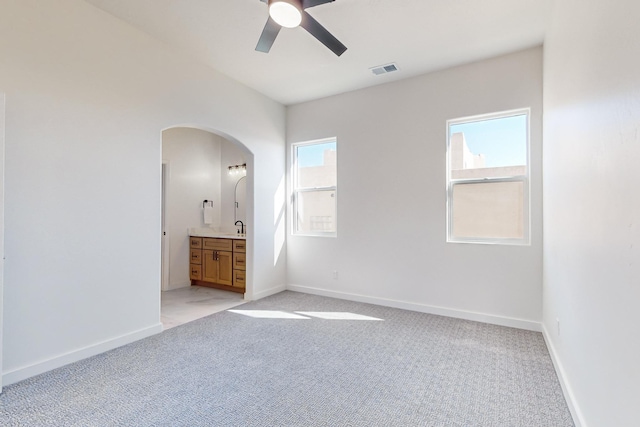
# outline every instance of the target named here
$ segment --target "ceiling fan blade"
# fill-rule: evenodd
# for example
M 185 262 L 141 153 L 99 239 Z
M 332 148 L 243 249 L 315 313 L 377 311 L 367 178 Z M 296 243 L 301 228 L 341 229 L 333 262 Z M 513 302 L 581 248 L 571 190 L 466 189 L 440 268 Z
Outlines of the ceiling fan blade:
M 261 52 L 268 53 L 276 38 L 281 28 L 271 17 L 269 17 L 264 28 L 256 47 L 255 50 Z
M 305 11 L 303 10 L 301 26 L 338 56 L 340 56 L 348 48 L 344 45 L 310 15 Z
M 336 0 L 302 0 L 302 8 L 305 9 L 316 6 L 324 4 L 335 1 Z

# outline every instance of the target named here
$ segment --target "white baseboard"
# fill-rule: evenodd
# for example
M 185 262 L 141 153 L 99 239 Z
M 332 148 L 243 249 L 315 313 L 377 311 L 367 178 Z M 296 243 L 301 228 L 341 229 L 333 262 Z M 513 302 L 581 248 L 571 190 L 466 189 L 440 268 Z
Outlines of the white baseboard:
M 245 294 L 245 299 L 248 300 L 258 300 L 287 290 L 286 286 L 284 285 L 281 285 L 274 287 L 258 292 L 254 293 L 250 295 Z
M 126 334 L 121 336 L 94 344 L 27 366 L 18 368 L 7 372 L 3 372 L 2 377 L 2 383 L 4 386 L 12 384 L 40 374 L 81 360 L 116 348 L 150 336 L 162 332 L 163 328 L 162 324 L 159 323 L 153 326 Z
M 542 333 L 548 349 L 558 378 L 566 401 L 576 427 L 587 427 L 582 412 L 577 404 L 573 390 L 567 379 L 566 374 L 553 343 L 549 337 L 549 334 L 544 324 L 542 324 Z
M 168 289 L 165 290 L 168 291 L 184 288 L 192 286 L 190 281 L 183 281 L 177 283 L 169 284 Z
M 499 316 L 476 312 L 441 307 L 396 300 L 366 296 L 355 294 L 297 285 L 288 285 L 287 290 L 329 297 L 384 306 L 437 315 L 469 320 L 532 331 L 541 332 L 541 323 L 528 320 Z

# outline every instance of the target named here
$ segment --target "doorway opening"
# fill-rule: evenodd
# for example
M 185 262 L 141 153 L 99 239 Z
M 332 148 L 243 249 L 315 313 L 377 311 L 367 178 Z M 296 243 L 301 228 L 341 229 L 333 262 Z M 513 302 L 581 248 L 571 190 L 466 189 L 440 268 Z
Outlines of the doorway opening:
M 176 126 L 163 130 L 162 137 L 161 272 L 161 320 L 165 329 L 236 306 L 251 298 L 253 289 L 251 280 L 252 274 L 251 254 L 253 231 L 252 223 L 253 215 L 253 155 L 243 144 L 229 136 L 209 129 L 190 126 Z M 237 165 L 247 166 L 240 175 L 237 171 Z

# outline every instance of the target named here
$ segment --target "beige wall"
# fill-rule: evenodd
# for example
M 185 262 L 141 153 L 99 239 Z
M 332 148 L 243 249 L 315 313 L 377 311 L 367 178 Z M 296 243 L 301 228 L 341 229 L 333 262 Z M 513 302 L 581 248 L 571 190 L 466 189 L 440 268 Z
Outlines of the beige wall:
M 452 193 L 449 197 L 450 216 L 450 239 L 496 239 L 527 240 L 528 206 L 526 186 L 527 180 L 517 182 L 482 182 L 453 184 L 451 189 Z M 527 165 L 496 167 L 486 167 L 484 154 L 471 152 L 467 145 L 464 133 L 458 132 L 450 135 L 449 144 L 450 179 L 467 179 L 504 178 L 527 175 Z
M 336 228 L 336 209 L 337 191 L 317 191 L 300 193 L 297 205 L 296 219 L 298 228 L 297 231 L 301 233 L 330 232 L 335 232 Z M 336 184 L 337 162 L 337 150 L 325 150 L 323 153 L 323 164 L 318 166 L 299 167 L 298 172 L 298 183 L 301 188 L 308 188 L 334 186 Z
M 464 133 L 462 132 L 452 133 L 450 137 L 450 160 L 451 164 L 450 166 L 452 170 L 457 170 L 479 168 L 483 168 L 485 165 L 485 159 L 483 154 L 479 153 L 471 153 L 466 143 Z
M 524 201 L 525 191 L 523 182 L 491 182 L 487 183 L 459 184 L 454 186 L 451 200 L 452 206 L 451 238 L 474 238 L 521 239 L 525 238 L 525 205 Z

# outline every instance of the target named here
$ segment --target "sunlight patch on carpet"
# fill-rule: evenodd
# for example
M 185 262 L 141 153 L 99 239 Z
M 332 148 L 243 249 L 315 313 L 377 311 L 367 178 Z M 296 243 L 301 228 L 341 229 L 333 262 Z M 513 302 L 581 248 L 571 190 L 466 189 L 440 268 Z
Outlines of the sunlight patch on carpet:
M 306 316 L 314 317 L 329 320 L 358 320 L 379 321 L 383 321 L 383 319 L 373 317 L 354 313 L 348 312 L 309 312 L 295 311 L 295 313 L 300 314 Z
M 247 316 L 255 318 L 283 319 L 304 319 L 308 320 L 311 318 L 302 316 L 297 314 L 280 311 L 270 310 L 227 310 L 230 312 Z

